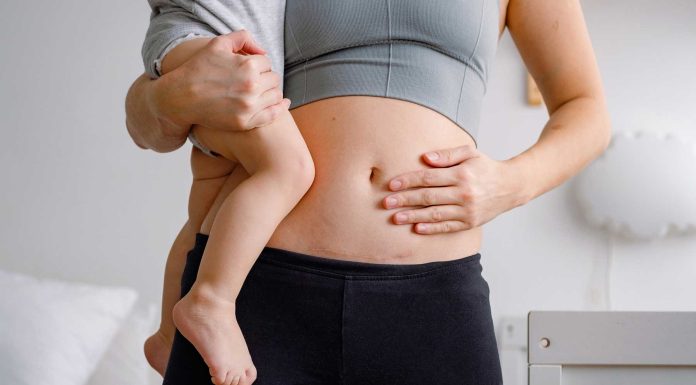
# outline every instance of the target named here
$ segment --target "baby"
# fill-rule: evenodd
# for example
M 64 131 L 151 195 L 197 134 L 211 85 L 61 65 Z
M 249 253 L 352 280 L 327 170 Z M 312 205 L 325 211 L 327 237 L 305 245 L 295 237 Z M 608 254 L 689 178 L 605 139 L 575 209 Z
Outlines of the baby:
M 255 369 L 235 315 L 236 298 L 248 273 L 277 226 L 310 188 L 314 177 L 313 162 L 307 147 L 290 113 L 285 108 L 273 123 L 245 131 L 201 130 L 199 125 L 194 125 L 189 136 L 192 143 L 191 163 L 193 178 L 189 201 L 189 219 L 176 240 L 191 240 L 200 229 L 209 210 L 217 210 L 195 282 L 190 290 L 177 303 L 176 291 L 168 287 L 182 269 L 184 258 L 182 248 L 173 247 L 166 266 L 161 328 L 145 342 L 145 352 L 150 364 L 163 376 L 169 354 L 174 327 L 193 344 L 209 367 L 212 381 L 217 385 L 247 384 Z M 174 70 L 209 43 L 213 37 L 246 28 L 269 56 L 273 70 L 282 76 L 284 55 L 283 36 L 284 1 L 226 0 L 222 1 L 148 0 L 153 11 L 142 52 L 147 72 L 154 78 Z M 236 183 L 230 175 L 236 167 L 243 167 L 249 176 L 230 191 L 224 187 Z

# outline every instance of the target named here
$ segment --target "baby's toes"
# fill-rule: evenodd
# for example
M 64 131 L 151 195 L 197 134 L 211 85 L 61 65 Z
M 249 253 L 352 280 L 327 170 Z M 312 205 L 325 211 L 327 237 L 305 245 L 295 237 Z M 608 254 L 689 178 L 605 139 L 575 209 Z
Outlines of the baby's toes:
M 240 385 L 240 382 L 241 376 L 235 373 L 237 372 L 233 371 L 229 371 L 227 377 L 227 381 L 224 385 Z
M 227 371 L 219 367 L 215 366 L 211 366 L 209 369 L 209 372 L 211 376 L 211 381 L 216 385 L 228 385 L 229 383 L 230 382 L 226 382 L 227 372 Z
M 252 366 L 253 367 L 247 368 L 244 372 L 244 374 L 241 379 L 239 385 L 249 385 L 253 384 L 256 379 L 257 374 L 256 369 L 256 368 Z
M 211 379 L 214 385 L 228 385 L 228 382 L 225 381 L 226 377 L 225 375 L 219 375 L 217 376 L 212 376 Z

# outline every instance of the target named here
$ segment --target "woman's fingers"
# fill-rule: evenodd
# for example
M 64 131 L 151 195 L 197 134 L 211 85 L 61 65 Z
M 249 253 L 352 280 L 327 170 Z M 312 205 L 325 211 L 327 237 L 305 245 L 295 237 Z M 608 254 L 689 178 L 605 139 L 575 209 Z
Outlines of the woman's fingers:
M 230 49 L 235 53 L 242 52 L 252 54 L 265 54 L 266 52 L 253 38 L 252 34 L 243 28 L 242 30 L 232 32 L 219 36 L 219 40 L 221 40 L 227 44 L 229 44 Z
M 280 89 L 280 86 L 283 79 L 277 72 L 270 70 L 260 73 L 258 80 L 259 87 L 262 93 L 272 89 Z
M 284 98 L 279 103 L 270 106 L 258 112 L 252 116 L 248 123 L 249 127 L 259 127 L 264 126 L 273 122 L 281 113 L 289 108 L 290 103 L 290 99 Z
M 426 206 L 408 210 L 403 210 L 393 215 L 393 222 L 397 224 L 406 224 L 415 223 L 414 230 L 420 234 L 429 234 L 453 232 L 471 229 L 482 225 L 500 213 L 519 205 L 520 199 L 515 196 L 516 191 L 520 189 L 519 185 L 509 173 L 515 172 L 507 162 L 493 160 L 473 147 L 467 145 L 438 151 L 439 156 L 437 160 L 429 161 L 430 165 L 439 162 L 439 167 L 431 170 L 421 170 L 401 175 L 391 180 L 389 187 L 394 192 L 383 199 L 382 204 L 387 209 L 408 206 Z M 421 187 L 407 190 L 402 190 L 410 187 Z
M 424 188 L 413 190 L 405 191 L 387 196 L 383 200 L 384 207 L 388 209 L 409 206 L 427 206 L 449 204 L 461 204 L 459 197 L 459 189 L 455 187 L 434 187 L 432 188 Z
M 260 74 L 258 85 L 259 89 L 263 90 L 256 101 L 255 107 L 256 113 L 252 116 L 248 122 L 249 127 L 260 127 L 272 123 L 278 115 L 284 110 L 288 110 L 290 99 L 284 99 L 279 87 L 282 80 L 278 73 L 269 70 Z
M 442 221 L 444 222 L 430 223 L 419 223 L 414 226 L 417 233 L 422 234 L 448 233 L 467 230 L 471 229 L 472 227 L 461 221 Z
M 283 96 L 282 91 L 277 87 L 273 87 L 275 88 L 270 88 L 264 91 L 258 98 L 256 102 L 256 106 L 257 110 L 261 110 L 271 106 L 277 104 L 283 100 Z
M 462 162 L 470 158 L 478 156 L 478 151 L 473 145 L 463 145 L 453 148 L 443 149 L 429 152 L 423 155 L 424 160 L 431 165 L 437 167 L 448 167 Z
M 452 169 L 444 168 L 427 168 L 406 173 L 398 176 L 392 179 L 389 184 L 389 188 L 393 191 L 403 190 L 408 188 L 417 187 L 448 186 L 454 185 L 458 183 L 459 179 L 456 173 L 453 172 Z
M 460 220 L 464 218 L 465 211 L 461 206 L 455 205 L 437 205 L 433 206 L 409 210 L 405 210 L 398 212 L 393 215 L 393 220 L 395 224 L 419 223 L 424 222 L 438 222 L 450 220 Z
M 438 205 L 434 206 L 412 210 L 407 210 L 396 213 L 393 218 L 395 224 L 415 224 L 414 229 L 418 234 L 430 234 L 452 232 L 466 230 L 473 228 L 472 224 L 467 222 L 466 210 L 461 206 L 457 205 Z

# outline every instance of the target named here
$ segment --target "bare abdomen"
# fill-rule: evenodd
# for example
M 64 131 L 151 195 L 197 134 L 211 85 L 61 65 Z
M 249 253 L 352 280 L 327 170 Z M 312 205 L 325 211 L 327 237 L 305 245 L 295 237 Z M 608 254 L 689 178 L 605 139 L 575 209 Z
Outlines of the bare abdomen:
M 315 180 L 309 191 L 278 227 L 267 245 L 273 247 L 326 257 L 380 263 L 416 263 L 459 258 L 476 253 L 480 250 L 481 228 L 445 234 L 425 235 L 416 233 L 411 224 L 395 225 L 390 216 L 403 209 L 383 209 L 381 200 L 390 193 L 387 186 L 390 179 L 405 172 L 429 167 L 420 159 L 423 152 L 475 143 L 467 133 L 444 116 L 423 106 L 400 100 L 366 96 L 342 96 L 317 101 L 291 110 L 312 155 L 315 166 Z

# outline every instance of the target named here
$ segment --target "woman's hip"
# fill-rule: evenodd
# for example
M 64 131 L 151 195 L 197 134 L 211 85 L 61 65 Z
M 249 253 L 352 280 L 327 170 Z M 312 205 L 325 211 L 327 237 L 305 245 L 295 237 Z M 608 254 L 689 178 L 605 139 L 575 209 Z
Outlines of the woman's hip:
M 500 384 L 500 367 L 490 311 L 488 285 L 481 275 L 480 253 L 452 260 L 413 264 L 383 264 L 333 259 L 269 247 L 265 247 L 257 259 L 238 294 L 236 315 L 258 373 L 256 385 L 280 383 L 355 384 Z M 199 233 L 193 250 L 189 252 L 182 282 L 182 296 L 188 291 L 195 278 L 207 237 Z

